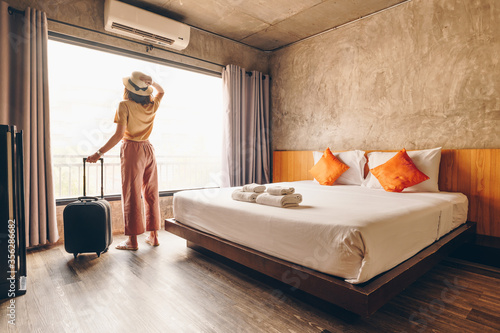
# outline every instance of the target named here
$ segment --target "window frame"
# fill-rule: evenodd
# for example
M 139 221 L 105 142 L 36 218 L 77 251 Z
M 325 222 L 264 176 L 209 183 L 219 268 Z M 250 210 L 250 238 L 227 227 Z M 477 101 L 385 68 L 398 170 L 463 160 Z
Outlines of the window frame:
M 84 47 L 113 54 L 150 62 L 175 68 L 215 77 L 222 78 L 222 71 L 216 71 L 170 60 L 134 51 L 124 49 L 117 47 L 83 39 L 58 33 L 50 30 L 48 33 L 49 40 L 65 43 L 77 46 Z M 174 195 L 175 193 L 187 190 L 212 189 L 219 188 L 215 186 L 213 187 L 204 187 L 184 189 L 168 190 L 159 191 L 159 197 L 169 197 Z M 69 197 L 67 198 L 60 198 L 56 199 L 56 206 L 64 206 L 79 199 L 76 197 Z M 110 194 L 103 197 L 108 201 L 121 201 L 121 194 Z M 219 66 L 223 69 L 222 65 L 182 54 L 182 56 Z M 164 51 L 176 54 L 178 53 L 162 49 Z
M 171 60 L 166 59 L 135 51 L 129 50 L 106 44 L 66 35 L 49 30 L 48 34 L 49 40 L 51 40 L 88 48 L 113 54 L 134 58 L 140 60 L 148 61 L 159 64 L 203 74 L 221 78 L 222 76 L 222 65 L 194 57 L 163 49 L 162 51 L 178 55 L 218 66 L 221 70 L 217 71 Z M 126 40 L 130 42 L 135 42 L 130 40 Z

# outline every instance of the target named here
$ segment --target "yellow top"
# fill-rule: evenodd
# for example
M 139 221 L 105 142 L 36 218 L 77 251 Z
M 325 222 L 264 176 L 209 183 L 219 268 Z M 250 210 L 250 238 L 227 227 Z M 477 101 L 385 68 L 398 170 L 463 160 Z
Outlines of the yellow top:
M 122 124 L 126 125 L 126 129 L 123 138 L 128 140 L 137 141 L 144 141 L 148 139 L 152 131 L 154 121 L 157 109 L 159 108 L 160 102 L 164 94 L 159 92 L 154 98 L 154 103 L 144 106 L 131 100 L 127 100 L 120 102 L 113 121 L 118 124 Z

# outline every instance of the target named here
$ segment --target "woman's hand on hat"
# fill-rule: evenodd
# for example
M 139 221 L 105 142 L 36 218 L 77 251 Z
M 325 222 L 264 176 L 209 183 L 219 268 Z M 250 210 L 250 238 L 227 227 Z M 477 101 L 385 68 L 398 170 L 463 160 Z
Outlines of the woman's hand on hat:
M 147 75 L 142 75 L 138 78 L 141 80 L 147 84 L 147 85 L 151 85 L 153 82 L 151 76 Z

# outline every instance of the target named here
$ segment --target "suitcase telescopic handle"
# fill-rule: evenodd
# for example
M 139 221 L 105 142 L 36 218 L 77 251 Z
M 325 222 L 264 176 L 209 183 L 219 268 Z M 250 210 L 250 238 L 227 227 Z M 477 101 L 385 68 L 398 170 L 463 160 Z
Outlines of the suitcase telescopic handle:
M 83 202 L 86 201 L 98 201 L 99 199 L 98 197 L 92 196 L 82 196 L 77 198 L 78 200 Z
M 81 198 L 96 198 L 94 197 L 87 197 L 86 194 L 86 163 L 87 159 L 85 156 L 83 159 L 83 197 Z M 103 158 L 100 158 L 101 166 L 101 196 L 102 200 L 104 198 L 103 179 Z

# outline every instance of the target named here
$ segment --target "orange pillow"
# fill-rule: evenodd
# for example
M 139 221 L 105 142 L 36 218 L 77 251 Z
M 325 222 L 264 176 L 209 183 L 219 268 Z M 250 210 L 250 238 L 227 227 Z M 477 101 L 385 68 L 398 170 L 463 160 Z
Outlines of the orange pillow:
M 318 182 L 322 185 L 332 185 L 349 167 L 336 158 L 331 152 L 329 148 L 327 148 L 324 153 L 322 157 L 309 171 Z
M 406 188 L 420 183 L 430 178 L 420 171 L 415 165 L 404 148 L 393 157 L 385 163 L 369 170 L 377 178 L 384 189 L 390 192 L 401 192 Z

